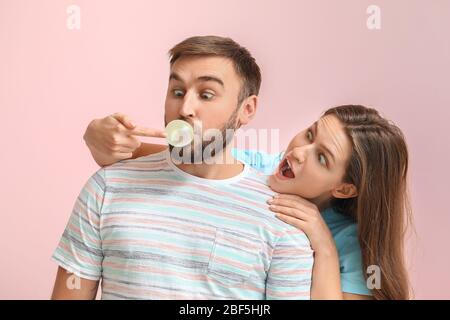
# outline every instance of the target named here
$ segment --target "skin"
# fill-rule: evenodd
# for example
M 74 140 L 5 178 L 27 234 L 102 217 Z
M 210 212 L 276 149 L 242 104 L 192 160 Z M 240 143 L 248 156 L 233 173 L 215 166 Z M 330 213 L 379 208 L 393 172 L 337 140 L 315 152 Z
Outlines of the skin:
M 73 277 L 76 277 L 73 273 L 69 273 L 63 267 L 58 267 L 57 273 L 54 286 L 53 291 L 51 298 L 53 300 L 94 300 L 96 296 L 99 284 L 99 281 L 95 281 L 77 277 L 76 281 L 74 281 Z M 74 286 L 71 288 L 66 283 L 78 282 L 80 286 Z
M 242 86 L 242 81 L 237 73 L 231 60 L 221 57 L 197 57 L 183 57 L 175 61 L 171 69 L 165 105 L 165 124 L 178 118 L 187 121 L 193 125 L 201 121 L 203 131 L 213 128 L 220 129 L 230 119 L 237 108 L 239 109 L 233 128 L 247 124 L 256 112 L 257 100 L 256 96 L 247 97 L 238 107 L 238 97 Z M 243 164 L 238 162 L 234 164 L 181 164 L 177 166 L 184 171 L 195 176 L 208 179 L 224 179 L 232 177 L 240 173 L 243 169 Z M 231 158 L 231 150 L 228 145 L 222 153 Z
M 284 156 L 290 161 L 295 177 L 294 179 L 286 179 L 277 174 L 270 176 L 269 181 L 270 186 L 275 192 L 290 194 L 295 194 L 309 200 L 321 209 L 327 207 L 329 199 L 333 198 L 347 198 L 356 196 L 356 189 L 353 185 L 342 182 L 352 149 L 350 141 L 345 132 L 343 127 L 338 119 L 332 115 L 328 115 L 321 118 L 311 126 L 297 134 L 290 142 Z

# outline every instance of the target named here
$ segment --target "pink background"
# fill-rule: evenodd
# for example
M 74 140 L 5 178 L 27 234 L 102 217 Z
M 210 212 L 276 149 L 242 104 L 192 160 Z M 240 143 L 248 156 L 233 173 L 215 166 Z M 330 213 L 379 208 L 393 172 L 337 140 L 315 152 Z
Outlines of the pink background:
M 50 258 L 66 223 L 76 197 L 85 181 L 97 169 L 81 137 L 90 119 L 119 111 L 128 113 L 142 125 L 160 127 L 163 122 L 163 106 L 168 74 L 167 49 L 188 36 L 213 34 L 231 37 L 250 49 L 264 72 L 259 112 L 251 126 L 258 128 L 282 128 L 280 135 L 282 145 L 286 145 L 290 137 L 313 121 L 329 106 L 347 103 L 357 103 L 375 106 L 402 128 L 408 139 L 411 157 L 411 190 L 417 236 L 408 243 L 411 275 L 417 299 L 450 298 L 449 211 L 445 202 L 449 197 L 449 171 L 450 155 L 448 125 L 450 98 L 450 1 L 383 1 L 379 0 L 327 1 L 194 0 L 182 1 L 0 0 L 0 64 L 1 152 L 0 299 L 45 298 L 50 296 L 56 269 Z M 70 31 L 66 26 L 66 7 L 72 3 L 81 6 L 81 31 Z M 367 30 L 367 8 L 371 3 L 381 7 L 381 30 Z

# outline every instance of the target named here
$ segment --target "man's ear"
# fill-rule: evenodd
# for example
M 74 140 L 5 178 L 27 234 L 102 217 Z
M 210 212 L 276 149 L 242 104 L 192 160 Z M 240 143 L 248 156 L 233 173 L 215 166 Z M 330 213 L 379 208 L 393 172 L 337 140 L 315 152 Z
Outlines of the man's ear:
M 249 123 L 251 119 L 255 116 L 257 108 L 258 101 L 258 97 L 255 95 L 254 95 L 247 97 L 242 103 L 240 109 L 238 119 L 238 123 L 241 125 L 245 125 Z
M 332 192 L 332 194 L 334 198 L 345 199 L 356 197 L 358 194 L 357 189 L 355 185 L 350 183 L 342 183 L 336 187 Z

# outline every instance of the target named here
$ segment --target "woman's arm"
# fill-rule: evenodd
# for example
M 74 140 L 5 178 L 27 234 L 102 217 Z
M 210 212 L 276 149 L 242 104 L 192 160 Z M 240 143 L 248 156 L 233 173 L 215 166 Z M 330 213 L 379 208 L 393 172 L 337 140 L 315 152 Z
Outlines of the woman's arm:
M 99 166 L 107 166 L 122 160 L 139 157 L 163 151 L 167 146 L 156 144 L 141 143 L 135 136 L 143 136 L 158 137 L 162 138 L 166 136 L 164 130 L 161 130 L 138 127 L 132 123 L 126 115 L 116 113 L 101 119 L 95 119 L 89 124 L 83 137 L 94 159 Z
M 311 300 L 340 300 L 345 299 L 341 290 L 340 276 L 339 259 L 337 251 L 338 250 L 330 248 L 330 250 L 323 251 L 315 250 L 314 259 L 313 275 L 312 279 L 311 296 Z
M 279 194 L 269 201 L 269 208 L 274 211 L 279 219 L 296 227 L 305 232 L 309 239 L 314 253 L 314 262 L 312 279 L 311 296 L 311 300 L 333 300 L 370 299 L 370 296 L 359 295 L 343 293 L 341 289 L 339 255 L 332 235 L 318 208 L 312 203 L 298 196 L 292 195 Z

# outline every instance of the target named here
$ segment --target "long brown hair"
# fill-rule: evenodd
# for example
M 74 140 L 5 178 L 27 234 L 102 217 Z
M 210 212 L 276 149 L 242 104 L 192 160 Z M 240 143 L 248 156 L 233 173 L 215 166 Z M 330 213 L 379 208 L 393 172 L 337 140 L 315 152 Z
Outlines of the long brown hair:
M 338 118 L 344 127 L 352 143 L 353 148 L 343 180 L 356 186 L 358 193 L 357 197 L 349 199 L 332 199 L 332 206 L 341 213 L 350 215 L 356 220 L 358 227 L 358 236 L 361 247 L 363 270 L 367 280 L 366 270 L 369 266 L 374 265 L 380 268 L 381 284 L 380 289 L 372 289 L 373 297 L 378 300 L 391 299 L 410 299 L 410 288 L 406 268 L 404 243 L 407 227 L 412 219 L 407 190 L 408 155 L 406 142 L 401 130 L 394 124 L 380 116 L 377 110 L 358 105 L 344 105 L 328 109 L 323 115 L 333 115 Z

